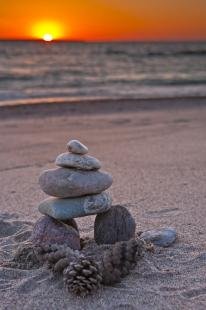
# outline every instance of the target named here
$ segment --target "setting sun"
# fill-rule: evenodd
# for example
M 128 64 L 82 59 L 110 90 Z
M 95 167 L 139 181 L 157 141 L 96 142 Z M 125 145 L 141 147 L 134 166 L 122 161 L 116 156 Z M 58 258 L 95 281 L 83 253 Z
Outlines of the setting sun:
M 46 34 L 43 36 L 43 40 L 47 42 L 51 42 L 53 40 L 53 36 L 50 34 Z
M 32 36 L 37 39 L 42 39 L 45 41 L 50 42 L 53 40 L 57 39 L 57 40 L 62 38 L 64 34 L 63 35 L 63 30 L 61 25 L 59 23 L 52 21 L 42 21 L 33 25 L 32 30 Z

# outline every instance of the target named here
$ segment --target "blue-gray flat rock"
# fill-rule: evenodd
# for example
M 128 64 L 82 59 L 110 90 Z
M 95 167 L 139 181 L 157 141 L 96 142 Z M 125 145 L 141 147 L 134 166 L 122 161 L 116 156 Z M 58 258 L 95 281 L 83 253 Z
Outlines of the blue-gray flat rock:
M 42 190 L 48 195 L 60 198 L 65 198 L 76 197 L 93 194 L 97 194 L 102 192 L 111 186 L 112 182 L 112 176 L 106 172 L 96 171 L 86 171 L 76 170 L 68 168 L 59 168 L 47 170 L 42 173 L 39 178 L 39 183 Z
M 64 154 L 60 154 L 56 159 L 55 164 L 58 166 L 63 167 L 74 168 L 82 170 L 96 170 L 101 168 L 101 164 L 99 160 L 91 156 L 87 155 L 82 155 L 67 153 L 62 153 Z
M 49 198 L 41 202 L 39 206 L 39 211 L 43 214 L 45 214 L 59 220 L 66 220 L 78 217 L 81 217 L 93 214 L 96 214 L 104 212 L 110 209 L 112 202 L 110 196 L 106 193 L 100 193 L 102 194 L 86 196 L 77 198 L 60 199 L 54 198 Z
M 173 228 L 164 228 L 162 229 L 157 229 L 146 231 L 141 234 L 140 238 L 144 239 L 145 241 L 149 241 L 158 246 L 163 247 L 167 247 L 171 245 L 176 239 L 176 230 Z
M 70 152 L 74 154 L 79 154 L 83 155 L 87 153 L 88 153 L 88 148 L 83 144 L 79 141 L 77 140 L 72 140 L 68 142 L 67 147 Z

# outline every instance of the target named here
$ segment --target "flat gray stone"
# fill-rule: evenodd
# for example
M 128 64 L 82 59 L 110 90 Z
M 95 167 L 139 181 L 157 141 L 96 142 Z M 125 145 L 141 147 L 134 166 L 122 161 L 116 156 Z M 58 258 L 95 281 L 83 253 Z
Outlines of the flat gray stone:
M 40 213 L 51 216 L 53 218 L 60 220 L 65 220 L 72 219 L 77 217 L 81 217 L 104 212 L 109 210 L 111 206 L 112 201 L 110 197 L 107 193 L 102 193 L 100 194 L 87 196 L 76 198 L 61 199 L 53 198 L 49 198 L 41 202 L 38 208 Z
M 88 148 L 83 144 L 79 141 L 77 140 L 72 140 L 68 142 L 67 147 L 70 152 L 74 154 L 79 154 L 83 155 L 87 153 L 88 153 Z
M 143 232 L 140 236 L 140 238 L 146 240 L 144 241 L 149 241 L 158 246 L 163 247 L 167 247 L 171 245 L 176 239 L 177 233 L 176 235 L 176 230 L 173 228 L 164 228 L 162 229 L 156 229 Z
M 106 172 L 96 171 L 86 171 L 76 170 L 68 168 L 59 168 L 47 170 L 42 173 L 39 178 L 39 183 L 42 190 L 48 195 L 60 198 L 65 198 L 76 197 L 93 194 L 97 194 L 102 192 L 111 186 L 112 182 L 112 176 Z
M 74 168 L 82 170 L 96 170 L 101 168 L 101 164 L 100 161 L 93 157 L 88 155 L 82 155 L 67 153 L 62 153 L 64 154 L 60 154 L 56 159 L 55 164 L 58 166 L 63 167 Z

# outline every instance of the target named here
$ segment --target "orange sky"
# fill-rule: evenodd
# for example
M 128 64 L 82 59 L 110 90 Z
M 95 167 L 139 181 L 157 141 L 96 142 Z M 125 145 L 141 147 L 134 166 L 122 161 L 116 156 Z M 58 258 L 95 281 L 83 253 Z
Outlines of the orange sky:
M 46 33 L 51 33 L 56 39 L 105 40 L 139 40 L 202 39 L 206 39 L 206 0 L 32 0 L 0 0 L 0 38 L 4 39 L 7 38 L 17 39 L 24 38 L 40 38 Z

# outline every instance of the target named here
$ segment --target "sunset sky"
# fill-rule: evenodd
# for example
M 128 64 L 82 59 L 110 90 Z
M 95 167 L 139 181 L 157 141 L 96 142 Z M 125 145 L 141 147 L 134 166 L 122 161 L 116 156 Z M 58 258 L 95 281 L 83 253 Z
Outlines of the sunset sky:
M 206 39 L 206 0 L 37 0 L 33 1 L 25 0 L 0 0 L 0 39 L 32 39 L 45 38 L 77 40 L 85 40 L 89 41 L 98 40 L 157 40 Z

